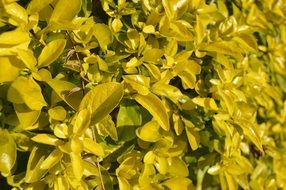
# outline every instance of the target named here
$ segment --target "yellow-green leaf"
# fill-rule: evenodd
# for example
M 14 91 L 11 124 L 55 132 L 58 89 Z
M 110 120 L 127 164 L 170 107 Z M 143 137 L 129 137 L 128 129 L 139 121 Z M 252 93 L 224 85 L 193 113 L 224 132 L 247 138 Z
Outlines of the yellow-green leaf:
M 134 95 L 133 98 L 146 109 L 151 113 L 154 118 L 160 125 L 164 130 L 168 131 L 170 127 L 169 124 L 169 118 L 167 112 L 167 111 L 161 100 L 155 95 L 151 93 L 148 94 L 144 96 L 139 94 Z
M 95 87 L 85 95 L 80 104 L 80 106 L 79 110 L 88 109 L 90 110 L 91 114 L 91 118 L 94 123 L 98 122 L 108 115 L 119 103 L 123 96 L 123 85 L 118 83 L 112 82 L 107 83 L 101 84 Z
M 16 79 L 20 73 L 21 68 L 24 68 L 24 66 L 21 62 L 20 60 L 15 57 L 9 56 L 11 57 L 0 57 L 0 83 L 6 82 L 10 82 Z M 8 73 L 10 74 L 7 74 Z
M 44 67 L 49 65 L 54 62 L 54 61 L 58 59 L 58 58 L 62 53 L 64 49 L 66 44 L 66 40 L 64 39 L 58 39 L 51 42 L 44 47 L 38 59 L 38 67 Z
M 76 180 L 80 181 L 83 175 L 83 161 L 80 155 L 80 154 L 72 152 L 71 152 L 70 156 L 71 158 L 72 170 Z
M 81 0 L 73 0 L 72 3 L 68 0 L 59 0 L 56 5 L 50 19 L 50 22 L 57 22 L 72 21 L 73 18 L 77 15 L 80 10 L 82 2 Z
M 56 150 L 53 150 L 45 160 L 41 163 L 40 168 L 43 169 L 47 169 L 51 168 L 58 163 L 61 158 L 62 158 L 63 154 L 59 149 L 54 149 Z
M 30 41 L 29 33 L 24 31 L 20 29 L 16 29 L 16 30 L 5 32 L 1 34 L 0 35 L 0 49 L 3 45 L 7 45 L 12 46 L 10 45 L 15 45 Z
M 33 141 L 44 144 L 55 146 L 63 144 L 63 142 L 61 140 L 54 136 L 49 134 L 39 134 L 35 136 L 32 139 Z
M 192 150 L 196 150 L 199 146 L 200 142 L 200 137 L 198 132 L 193 129 L 195 128 L 188 126 L 185 127 L 185 128 L 188 140 L 190 145 L 192 149 Z
M 76 88 L 77 88 L 77 86 L 70 82 L 62 80 L 56 79 L 51 79 L 47 81 L 47 82 L 60 98 L 63 100 L 71 107 L 75 110 L 78 110 L 79 105 L 82 98 L 83 97 L 82 92 L 83 91 L 77 91 L 73 92 L 72 90 Z
M 187 178 L 180 177 L 177 177 L 169 179 L 168 180 L 163 182 L 163 185 L 167 187 L 168 189 L 175 190 L 189 190 L 193 189 L 193 185 L 191 180 Z
M 27 183 L 31 183 L 36 182 L 41 179 L 42 176 L 48 171 L 40 168 L 40 167 L 43 161 L 45 160 L 47 150 L 39 148 L 38 146 L 34 146 L 30 154 L 27 166 L 27 168 L 25 176 L 25 182 Z
M 18 55 L 21 60 L 22 60 L 26 67 L 32 70 L 34 70 L 34 68 L 37 63 L 37 61 L 33 54 L 34 53 L 30 50 L 23 50 L 19 49 L 21 50 L 17 50 Z
M 112 34 L 108 26 L 104 24 L 103 24 L 98 23 L 93 26 L 94 28 L 94 35 L 98 41 L 98 42 L 100 46 L 103 50 L 107 50 L 108 45 L 112 42 L 113 39 Z
M 200 106 L 208 109 L 214 110 L 218 110 L 218 108 L 215 101 L 213 100 L 215 99 L 209 98 L 204 98 L 196 97 L 191 100 L 191 101 Z
M 161 139 L 162 138 L 162 134 L 160 133 L 160 129 L 161 129 L 159 124 L 155 120 L 151 120 L 151 121 L 147 123 L 143 126 L 137 129 L 136 132 L 137 136 L 141 139 L 148 142 L 155 142 Z
M 0 127 L 0 169 L 1 175 L 5 176 L 5 177 L 11 174 L 11 170 L 13 167 L 16 161 L 16 145 L 13 138 L 12 137 L 6 129 L 1 129 Z
M 32 110 L 41 110 L 43 106 L 46 106 L 47 104 L 41 92 L 41 90 L 40 86 L 36 83 L 32 77 L 28 77 L 20 76 L 16 79 L 15 79 L 8 90 L 8 92 L 7 97 L 9 101 L 19 104 L 24 103 Z
M 91 119 L 91 114 L 89 109 L 84 109 L 80 111 L 79 111 L 77 115 L 76 116 L 76 117 L 73 128 L 73 133 L 76 135 L 81 136 L 89 126 Z
M 35 128 L 37 126 L 33 126 L 38 119 L 40 115 L 41 111 L 37 110 L 32 110 L 24 104 L 14 104 L 14 108 L 20 123 L 20 127 L 26 130 L 30 130 Z
M 101 145 L 97 143 L 94 141 L 93 141 L 89 138 L 84 138 L 83 142 L 84 150 L 94 154 L 98 156 L 103 157 L 104 155 L 104 151 Z
M 65 109 L 61 106 L 58 106 L 54 107 L 48 110 L 48 113 L 50 117 L 51 118 L 55 120 L 62 121 L 66 118 L 67 113 Z

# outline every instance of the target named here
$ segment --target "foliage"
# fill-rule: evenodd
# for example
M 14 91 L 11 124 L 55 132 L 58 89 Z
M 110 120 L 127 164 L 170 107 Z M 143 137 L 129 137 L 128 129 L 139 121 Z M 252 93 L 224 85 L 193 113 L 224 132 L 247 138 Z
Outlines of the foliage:
M 83 189 L 159 190 L 220 189 L 286 189 L 286 47 L 286 0 L 280 0 L 144 0 L 30 0 L 26 1 L 0 0 L 0 156 L 1 190 L 4 182 L 15 189 Z

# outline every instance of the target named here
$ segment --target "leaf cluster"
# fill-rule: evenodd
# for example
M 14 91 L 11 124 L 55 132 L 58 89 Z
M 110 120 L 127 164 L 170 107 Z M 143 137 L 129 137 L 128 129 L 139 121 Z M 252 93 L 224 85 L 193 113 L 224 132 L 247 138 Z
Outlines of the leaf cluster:
M 271 189 L 286 189 L 286 0 L 262 0 L 258 1 L 240 0 L 95 0 L 0 0 L 0 189 L 4 189 L 3 180 L 10 188 L 22 190 L 54 189 L 59 190 L 119 189 L 124 190 L 155 190 L 252 189 L 256 190 Z

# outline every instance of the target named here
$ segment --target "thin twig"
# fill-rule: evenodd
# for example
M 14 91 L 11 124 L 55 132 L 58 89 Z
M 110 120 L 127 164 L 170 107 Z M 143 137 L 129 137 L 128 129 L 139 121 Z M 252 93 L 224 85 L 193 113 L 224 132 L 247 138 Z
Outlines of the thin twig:
M 66 31 L 66 35 L 67 35 L 72 45 L 72 47 L 76 56 L 76 57 L 78 61 L 78 63 L 80 67 L 80 75 L 81 75 L 83 70 L 84 70 L 82 66 L 78 52 L 76 51 L 76 47 L 71 38 L 70 33 L 69 35 L 68 31 Z M 81 78 L 81 82 L 83 95 L 85 94 L 84 89 L 84 81 L 82 75 Z
M 77 58 L 80 69 L 80 76 L 83 70 L 84 70 L 82 66 L 78 52 L 76 51 L 76 47 L 68 31 L 65 31 L 66 34 L 69 39 L 70 43 L 71 41 L 72 48 L 75 54 L 76 54 L 76 58 Z M 85 94 L 84 89 L 84 82 L 83 78 L 85 77 L 81 76 L 81 83 L 83 96 Z M 54 6 L 51 4 L 48 5 L 54 10 Z M 69 54 L 68 56 L 70 56 Z
M 101 181 L 102 190 L 106 190 L 104 185 L 104 181 L 103 180 L 101 171 L 100 166 L 100 164 L 97 158 L 96 160 L 96 164 L 98 169 L 100 181 Z M 93 127 L 91 127 L 93 140 L 96 142 L 96 137 L 95 132 Z

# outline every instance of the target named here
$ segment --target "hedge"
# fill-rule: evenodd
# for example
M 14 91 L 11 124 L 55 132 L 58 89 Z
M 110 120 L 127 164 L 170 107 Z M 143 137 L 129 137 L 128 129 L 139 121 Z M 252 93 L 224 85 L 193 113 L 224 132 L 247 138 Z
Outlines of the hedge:
M 235 189 L 271 190 L 286 189 L 286 0 L 56 0 L 0 0 L 0 189 L 27 190 L 53 189 L 58 190 L 117 190 L 196 190 Z

